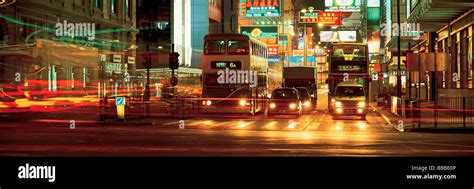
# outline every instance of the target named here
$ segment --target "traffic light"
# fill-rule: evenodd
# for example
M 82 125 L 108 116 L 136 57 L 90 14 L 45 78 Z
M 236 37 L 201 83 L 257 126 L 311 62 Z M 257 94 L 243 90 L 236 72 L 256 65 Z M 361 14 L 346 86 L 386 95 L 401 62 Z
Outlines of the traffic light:
M 174 52 L 169 54 L 169 68 L 172 69 L 178 69 L 179 67 L 180 62 L 179 61 L 179 55 L 180 57 L 179 53 Z

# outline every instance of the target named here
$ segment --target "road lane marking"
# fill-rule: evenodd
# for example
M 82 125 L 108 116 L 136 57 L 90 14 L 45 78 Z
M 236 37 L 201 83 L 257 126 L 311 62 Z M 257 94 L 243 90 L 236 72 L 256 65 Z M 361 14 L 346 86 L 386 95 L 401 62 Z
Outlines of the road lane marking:
M 326 112 L 324 112 L 324 113 L 318 121 L 315 126 L 312 126 L 312 128 L 313 130 L 317 130 L 321 124 L 322 122 L 322 121 L 326 115 Z M 307 125 L 303 130 L 303 131 L 310 127 L 314 121 L 314 119 L 313 119 L 310 124 Z

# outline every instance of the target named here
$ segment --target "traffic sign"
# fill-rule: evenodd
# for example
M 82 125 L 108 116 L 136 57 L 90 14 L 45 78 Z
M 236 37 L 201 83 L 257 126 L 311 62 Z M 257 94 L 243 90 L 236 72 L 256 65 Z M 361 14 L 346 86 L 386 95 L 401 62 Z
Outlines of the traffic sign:
M 125 105 L 125 97 L 116 97 L 115 101 L 116 105 L 116 106 L 120 106 Z

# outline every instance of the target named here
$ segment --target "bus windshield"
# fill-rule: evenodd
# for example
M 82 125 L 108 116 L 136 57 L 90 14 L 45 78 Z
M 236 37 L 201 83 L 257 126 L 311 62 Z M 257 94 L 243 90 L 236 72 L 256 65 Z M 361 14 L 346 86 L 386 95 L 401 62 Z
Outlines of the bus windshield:
M 367 50 L 366 46 L 346 45 L 348 46 L 334 46 L 331 48 L 330 59 L 330 73 L 368 73 L 368 59 Z
M 239 41 L 233 40 L 229 40 L 228 43 L 228 54 L 231 55 L 247 55 L 249 52 L 249 45 L 248 41 L 244 41 L 240 40 Z
M 224 40 L 214 40 L 210 41 L 206 41 L 205 43 L 204 52 L 206 55 L 220 55 L 225 54 L 226 48 L 226 44 Z
M 331 60 L 336 61 L 365 61 L 367 60 L 366 53 L 366 47 L 364 46 L 334 46 L 331 50 Z
M 338 96 L 348 96 L 352 97 L 361 96 L 365 96 L 364 93 L 364 91 L 362 87 L 338 87 L 337 86 L 335 95 Z

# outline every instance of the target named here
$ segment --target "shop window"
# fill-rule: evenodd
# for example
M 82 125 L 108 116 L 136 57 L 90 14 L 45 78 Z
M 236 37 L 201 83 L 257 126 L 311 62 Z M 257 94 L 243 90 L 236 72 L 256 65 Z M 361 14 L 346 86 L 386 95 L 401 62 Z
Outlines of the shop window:
M 468 88 L 472 89 L 473 87 L 473 80 L 472 82 L 473 76 L 473 45 L 474 47 L 473 40 L 473 26 L 470 26 L 468 30 L 467 49 L 467 55 L 468 73 Z

